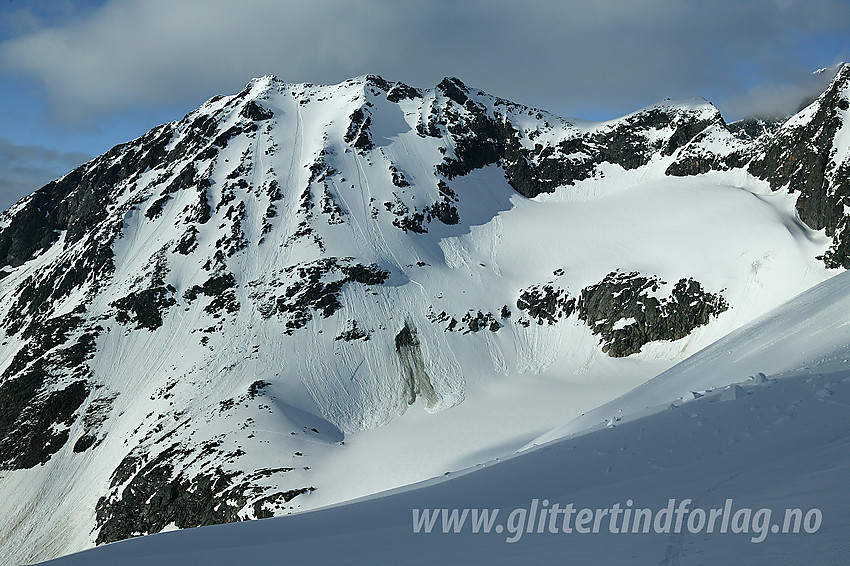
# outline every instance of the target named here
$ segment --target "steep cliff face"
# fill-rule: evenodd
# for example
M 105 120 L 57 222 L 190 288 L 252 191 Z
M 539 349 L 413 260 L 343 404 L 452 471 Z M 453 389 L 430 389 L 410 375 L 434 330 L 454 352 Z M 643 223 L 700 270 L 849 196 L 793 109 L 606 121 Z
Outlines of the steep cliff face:
M 833 244 L 823 258 L 827 266 L 850 268 L 850 231 L 847 227 L 850 210 L 850 128 L 848 124 L 848 111 L 850 107 L 850 65 L 844 65 L 826 91 L 798 115 L 790 120 L 759 149 L 747 168 L 750 173 L 769 182 L 774 190 L 784 189 L 799 194 L 796 205 L 800 219 L 813 229 L 825 230 L 826 234 L 833 237 Z
M 271 76 L 254 80 L 238 95 L 215 97 L 182 119 L 115 148 L 33 193 L 0 216 L 0 502 L 0 545 L 20 549 L 10 560 L 25 561 L 160 530 L 271 516 L 329 503 L 444 472 L 459 460 L 568 418 L 556 403 L 544 412 L 536 400 L 563 394 L 572 378 L 594 393 L 585 403 L 598 404 L 830 275 L 825 266 L 847 266 L 846 203 L 845 68 L 823 97 L 777 130 L 735 130 L 704 100 L 661 103 L 604 124 L 569 120 L 499 99 L 450 78 L 426 90 L 368 75 L 331 86 L 289 85 Z M 500 415 L 493 393 L 512 398 L 518 425 L 488 434 L 452 434 L 438 449 L 422 449 L 398 477 L 378 473 L 354 487 L 342 461 L 365 466 L 379 457 L 359 441 L 415 406 L 430 414 L 404 421 L 417 434 L 460 418 L 461 426 Z

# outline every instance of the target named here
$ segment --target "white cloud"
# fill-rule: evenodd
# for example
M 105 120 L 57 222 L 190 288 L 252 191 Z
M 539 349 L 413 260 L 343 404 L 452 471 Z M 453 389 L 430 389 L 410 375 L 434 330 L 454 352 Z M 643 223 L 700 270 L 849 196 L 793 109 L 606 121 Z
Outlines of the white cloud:
M 810 37 L 843 37 L 850 24 L 850 8 L 840 0 L 784 1 L 776 0 L 730 1 L 665 0 L 572 2 L 552 1 L 469 0 L 420 2 L 367 0 L 315 0 L 311 2 L 268 0 L 234 2 L 227 0 L 112 0 L 67 24 L 34 30 L 0 45 L 0 68 L 29 76 L 44 85 L 54 113 L 71 120 L 141 104 L 152 105 L 178 102 L 240 89 L 251 77 L 272 73 L 290 82 L 337 82 L 369 71 L 419 86 L 431 86 L 447 75 L 456 75 L 468 83 L 498 95 L 558 111 L 597 106 L 624 112 L 665 97 L 689 96 L 749 88 L 737 65 L 744 61 L 769 82 L 785 84 L 805 67 L 792 52 Z

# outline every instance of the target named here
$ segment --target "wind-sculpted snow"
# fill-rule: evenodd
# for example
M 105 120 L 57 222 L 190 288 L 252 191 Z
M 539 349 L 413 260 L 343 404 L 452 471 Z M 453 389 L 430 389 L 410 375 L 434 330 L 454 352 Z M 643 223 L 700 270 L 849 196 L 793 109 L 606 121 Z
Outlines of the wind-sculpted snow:
M 274 77 L 257 78 L 235 96 L 216 96 L 181 119 L 113 149 L 23 199 L 0 217 L 0 544 L 3 561 L 31 561 L 138 534 L 297 512 L 421 480 L 502 452 L 641 383 L 707 344 L 833 274 L 826 266 L 843 265 L 842 168 L 827 166 L 816 189 L 784 191 L 775 179 L 801 173 L 753 166 L 759 155 L 788 155 L 811 108 L 778 129 L 731 128 L 705 100 L 667 101 L 602 124 L 571 120 L 499 99 L 448 77 L 432 89 L 420 89 L 368 75 L 330 86 L 285 83 Z M 841 162 L 850 142 L 837 121 L 845 91 L 833 86 L 816 105 L 838 105 L 816 139 Z

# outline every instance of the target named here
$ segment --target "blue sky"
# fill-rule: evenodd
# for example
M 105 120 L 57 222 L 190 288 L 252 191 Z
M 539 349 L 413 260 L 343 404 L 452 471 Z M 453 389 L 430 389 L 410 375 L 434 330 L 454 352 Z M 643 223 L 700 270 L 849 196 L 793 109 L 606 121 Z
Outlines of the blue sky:
M 253 77 L 272 73 L 289 82 L 336 83 L 358 74 L 375 73 L 421 87 L 434 86 L 443 76 L 454 76 L 494 94 L 569 116 L 590 119 L 612 118 L 665 98 L 702 96 L 713 102 L 729 121 L 751 114 L 785 114 L 793 112 L 805 98 L 823 89 L 829 77 L 811 72 L 850 59 L 850 0 L 713 0 L 566 1 L 458 0 L 409 1 L 399 0 L 242 0 L 0 0 L 0 90 L 3 110 L 0 114 L 0 209 L 86 160 L 163 122 L 178 119 L 215 94 L 237 92 Z

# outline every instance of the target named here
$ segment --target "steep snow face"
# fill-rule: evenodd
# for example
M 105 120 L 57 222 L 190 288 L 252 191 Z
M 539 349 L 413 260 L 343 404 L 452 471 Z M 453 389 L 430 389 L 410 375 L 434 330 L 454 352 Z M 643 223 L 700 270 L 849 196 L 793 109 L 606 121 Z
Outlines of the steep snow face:
M 626 395 L 551 434 L 549 443 L 505 459 L 352 504 L 266 521 L 200 528 L 126 541 L 60 559 L 56 565 L 147 564 L 153 559 L 163 565 L 259 563 L 286 557 L 291 561 L 327 564 L 370 564 L 401 561 L 412 564 L 497 564 L 556 563 L 568 556 L 571 563 L 620 564 L 633 562 L 670 564 L 843 563 L 850 529 L 850 492 L 845 488 L 850 465 L 850 367 L 847 360 L 850 353 L 850 275 L 843 272 L 717 342 Z M 592 533 L 577 529 L 577 514 L 590 508 Z M 667 523 L 660 513 L 674 501 Z M 676 508 L 683 512 L 678 533 Z M 649 511 L 650 525 L 638 512 Z M 457 512 L 444 518 L 440 509 Z M 574 513 L 566 520 L 567 505 Z
M 568 120 L 493 97 L 450 78 L 425 91 L 369 75 L 331 86 L 291 85 L 272 77 L 257 78 L 236 96 L 216 97 L 178 122 L 164 125 L 94 160 L 30 195 L 0 218 L 0 319 L 4 333 L 0 363 L 0 542 L 12 562 L 45 558 L 100 543 L 161 530 L 272 516 L 324 505 L 416 481 L 512 451 L 558 423 L 600 405 L 834 273 L 819 260 L 839 240 L 800 221 L 798 194 L 779 191 L 738 167 L 685 177 L 666 174 L 697 141 L 713 136 L 741 144 L 706 101 L 665 102 L 603 124 Z

